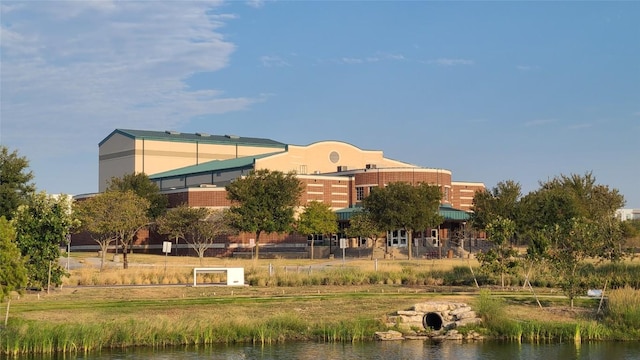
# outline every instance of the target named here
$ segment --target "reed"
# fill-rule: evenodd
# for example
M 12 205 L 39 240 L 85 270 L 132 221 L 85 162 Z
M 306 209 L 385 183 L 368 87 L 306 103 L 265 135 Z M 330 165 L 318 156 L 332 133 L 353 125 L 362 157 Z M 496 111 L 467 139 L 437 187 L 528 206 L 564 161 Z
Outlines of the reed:
M 146 320 L 105 321 L 87 324 L 72 323 L 52 324 L 30 321 L 12 321 L 7 329 L 0 329 L 0 354 L 16 357 L 25 354 L 42 354 L 63 353 L 70 354 L 90 352 L 104 348 L 123 348 L 135 346 L 146 346 L 156 348 L 179 345 L 201 345 L 219 343 L 254 343 L 267 344 L 295 340 L 314 340 L 334 342 L 353 342 L 370 340 L 374 332 L 385 328 L 380 321 L 365 319 L 341 320 L 333 322 L 310 322 L 292 314 L 277 314 L 270 317 L 255 321 L 244 319 L 217 322 L 194 320 L 168 321 Z

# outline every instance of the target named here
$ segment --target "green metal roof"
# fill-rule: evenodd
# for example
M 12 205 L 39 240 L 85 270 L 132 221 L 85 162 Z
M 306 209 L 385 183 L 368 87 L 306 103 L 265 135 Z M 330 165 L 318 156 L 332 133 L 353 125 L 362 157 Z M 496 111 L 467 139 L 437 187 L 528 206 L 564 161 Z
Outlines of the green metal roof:
M 464 210 L 455 209 L 448 205 L 441 205 L 439 208 L 439 214 L 444 217 L 445 221 L 468 221 L 470 218 L 470 214 Z M 350 219 L 354 212 L 360 211 L 363 209 L 360 207 L 348 207 L 350 208 L 345 208 L 335 211 L 338 216 L 338 219 L 342 221 L 347 221 Z
M 244 137 L 233 135 L 214 135 L 203 133 L 183 133 L 175 131 L 150 131 L 144 130 L 116 129 L 99 143 L 99 147 L 115 134 L 119 134 L 134 139 L 143 139 L 167 141 L 186 142 L 194 142 L 214 144 L 233 144 L 266 147 L 272 147 L 286 149 L 287 145 L 273 140 L 262 138 Z
M 277 154 L 282 153 L 281 151 L 272 153 L 250 156 L 224 160 L 215 160 L 196 165 L 189 166 L 164 172 L 153 174 L 148 177 L 153 180 L 163 178 L 182 176 L 193 174 L 210 172 L 238 168 L 245 168 L 254 164 L 255 160 Z

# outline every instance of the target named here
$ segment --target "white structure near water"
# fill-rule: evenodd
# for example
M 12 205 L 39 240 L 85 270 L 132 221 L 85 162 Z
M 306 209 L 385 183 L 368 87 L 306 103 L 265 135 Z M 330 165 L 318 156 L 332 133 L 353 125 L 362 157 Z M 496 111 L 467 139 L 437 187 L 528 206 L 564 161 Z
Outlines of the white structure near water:
M 621 221 L 632 220 L 640 220 L 640 209 L 618 209 L 616 212 L 616 217 L 620 219 Z

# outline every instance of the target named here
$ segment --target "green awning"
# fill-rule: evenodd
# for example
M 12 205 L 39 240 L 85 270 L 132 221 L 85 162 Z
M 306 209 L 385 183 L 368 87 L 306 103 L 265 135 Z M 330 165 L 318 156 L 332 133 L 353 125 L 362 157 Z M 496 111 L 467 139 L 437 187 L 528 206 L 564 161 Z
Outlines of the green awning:
M 460 209 L 456 209 L 448 205 L 441 205 L 439 208 L 439 214 L 447 221 L 470 221 L 470 213 Z M 348 208 L 344 208 L 336 211 L 337 216 L 339 221 L 347 221 L 351 218 L 352 214 L 363 209 L 360 207 L 350 207 Z

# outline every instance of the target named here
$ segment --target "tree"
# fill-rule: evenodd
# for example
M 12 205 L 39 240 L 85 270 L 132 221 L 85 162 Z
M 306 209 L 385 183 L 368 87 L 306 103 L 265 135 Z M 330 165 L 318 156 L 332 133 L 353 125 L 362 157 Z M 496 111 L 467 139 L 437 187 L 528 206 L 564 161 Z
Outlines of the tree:
M 206 250 L 210 248 L 214 243 L 216 238 L 221 235 L 229 235 L 234 233 L 235 231 L 231 225 L 231 217 L 228 209 L 207 211 L 205 210 L 205 216 L 190 224 L 187 231 L 186 241 L 190 247 L 194 249 L 198 255 L 201 263 L 202 263 Z
M 401 182 L 391 183 L 381 189 L 374 189 L 370 195 L 363 200 L 364 207 L 371 215 L 373 220 L 382 228 L 386 230 L 404 229 L 408 235 L 408 258 L 411 259 L 412 235 L 414 231 L 421 231 L 436 226 L 442 222 L 442 218 L 438 213 L 441 196 L 438 186 L 422 183 L 417 186 Z
M 302 185 L 293 172 L 286 174 L 279 171 L 272 171 L 264 169 L 252 171 L 248 176 L 236 179 L 226 187 L 228 199 L 232 201 L 231 212 L 235 214 L 233 226 L 239 231 L 250 232 L 254 233 L 256 246 L 255 259 L 259 259 L 259 242 L 261 233 L 285 232 L 291 230 L 294 223 L 294 207 L 297 205 L 302 192 Z
M 20 205 L 25 204 L 30 195 L 35 192 L 35 185 L 30 183 L 33 178 L 32 172 L 28 170 L 28 160 L 24 157 L 20 157 L 16 150 L 10 153 L 7 147 L 0 145 L 0 216 L 3 216 L 10 221 L 13 217 L 13 213 L 17 210 Z
M 26 261 L 28 276 L 28 285 L 34 287 L 43 287 L 51 284 L 58 285 L 62 284 L 62 277 L 67 274 L 58 261 L 60 254 L 60 245 L 66 242 L 67 236 L 76 225 L 76 221 L 72 214 L 70 200 L 67 196 L 54 197 L 43 192 L 31 195 L 25 205 L 21 205 L 15 213 L 13 221 L 16 231 L 17 245 Z
M 27 280 L 27 274 L 25 265 L 15 241 L 15 230 L 10 222 L 4 216 L 0 216 L 0 303 L 5 297 L 9 297 L 6 310 L 5 321 L 5 327 L 7 324 L 11 298 L 9 295 L 14 291 L 20 292 L 26 286 Z
M 536 239 L 535 243 L 530 243 L 529 253 L 538 253 L 544 250 L 544 256 L 555 271 L 564 292 L 573 304 L 573 298 L 584 292 L 586 284 L 583 280 L 581 271 L 586 259 L 617 261 L 624 256 L 623 244 L 624 234 L 619 221 L 615 220 L 615 211 L 624 205 L 624 199 L 617 190 L 604 185 L 597 184 L 594 176 L 589 172 L 584 175 L 561 175 L 540 185 L 540 189 L 525 196 L 521 201 L 522 227 L 529 238 Z
M 498 217 L 516 222 L 516 228 L 513 235 L 517 234 L 517 224 L 519 216 L 519 202 L 522 196 L 520 184 L 511 180 L 508 180 L 503 182 L 499 182 L 496 186 L 490 190 L 476 192 L 473 199 L 472 215 L 471 219 L 473 228 L 477 230 L 485 230 L 488 224 L 495 220 Z
M 500 273 L 501 285 L 504 289 L 504 277 L 506 273 L 514 272 L 518 264 L 516 259 L 517 253 L 510 245 L 509 241 L 512 237 L 515 231 L 515 222 L 510 219 L 498 216 L 486 225 L 486 230 L 489 236 L 488 240 L 492 242 L 494 246 L 485 252 L 478 253 L 477 258 L 484 268 L 491 272 Z
M 373 261 L 376 242 L 377 238 L 383 231 L 378 226 L 376 222 L 372 220 L 371 214 L 363 209 L 364 210 L 357 211 L 353 213 L 349 221 L 349 227 L 345 230 L 348 237 L 362 237 L 372 241 L 372 247 L 371 258 Z
M 95 242 L 100 246 L 101 258 L 100 270 L 103 270 L 109 246 L 118 239 L 112 224 L 112 210 L 117 209 L 121 198 L 119 192 L 109 191 L 84 200 L 80 201 L 74 203 L 74 213 L 80 222 L 80 225 L 77 230 L 80 231 L 87 231 Z
M 111 218 L 111 226 L 122 246 L 123 262 L 123 268 L 128 269 L 128 256 L 129 250 L 137 233 L 144 227 L 149 225 L 148 213 L 150 205 L 149 201 L 137 195 L 132 191 L 114 191 L 119 197 L 116 207 L 110 210 Z
M 189 231 L 192 226 L 202 219 L 206 218 L 207 214 L 207 208 L 192 208 L 185 204 L 183 204 L 168 211 L 156 220 L 156 223 L 159 233 L 166 235 L 175 240 L 176 248 L 180 239 L 185 240 Z
M 127 174 L 120 178 L 111 178 L 108 185 L 108 190 L 115 190 L 124 191 L 131 190 L 137 195 L 149 201 L 148 217 L 153 220 L 162 215 L 166 212 L 168 205 L 168 198 L 160 193 L 160 189 L 156 183 L 150 180 L 148 176 L 144 173 L 136 173 L 134 174 Z
M 306 205 L 297 222 L 297 232 L 306 235 L 313 235 L 318 234 L 325 235 L 339 232 L 338 231 L 337 216 L 335 212 L 333 212 L 329 206 L 321 202 L 313 201 Z M 314 240 L 312 240 L 310 258 L 314 260 Z

